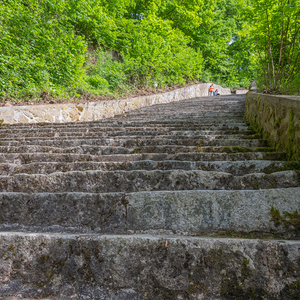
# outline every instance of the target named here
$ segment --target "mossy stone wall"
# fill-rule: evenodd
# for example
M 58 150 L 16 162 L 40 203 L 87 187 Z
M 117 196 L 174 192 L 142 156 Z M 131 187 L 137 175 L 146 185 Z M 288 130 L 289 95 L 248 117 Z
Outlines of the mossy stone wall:
M 255 130 L 262 134 L 264 139 L 268 140 L 271 147 L 274 147 L 278 151 L 285 151 L 289 160 L 300 160 L 300 96 L 271 95 L 252 93 L 248 93 L 246 96 L 246 101 L 245 120 L 247 120 Z

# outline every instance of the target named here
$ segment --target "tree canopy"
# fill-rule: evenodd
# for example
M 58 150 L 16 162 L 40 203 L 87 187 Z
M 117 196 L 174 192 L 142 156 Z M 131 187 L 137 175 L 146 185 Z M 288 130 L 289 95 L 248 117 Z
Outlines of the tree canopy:
M 255 64 L 259 86 L 264 87 L 270 90 L 286 92 L 287 93 L 300 92 L 300 0 L 253 0 L 250 2 L 243 1 L 243 35 L 247 37 L 248 44 L 252 46 L 252 51 L 255 55 L 253 64 Z
M 284 0 L 280 2 L 273 0 L 142 0 L 123 0 L 5 0 L 0 2 L 0 99 L 36 99 L 45 91 L 54 97 L 65 97 L 84 94 L 107 95 L 116 95 L 125 91 L 152 86 L 155 82 L 161 87 L 192 82 L 213 82 L 233 88 L 248 87 L 251 79 L 257 78 L 261 87 L 276 90 L 292 90 L 292 86 L 299 85 L 299 54 L 299 0 Z

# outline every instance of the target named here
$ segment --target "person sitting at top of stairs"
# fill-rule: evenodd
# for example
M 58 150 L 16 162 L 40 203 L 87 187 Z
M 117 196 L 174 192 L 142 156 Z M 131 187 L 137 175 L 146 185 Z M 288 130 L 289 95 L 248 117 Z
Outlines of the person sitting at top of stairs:
M 210 94 L 208 95 L 213 96 L 214 95 L 213 86 L 213 84 L 211 84 L 209 88 L 209 92 Z

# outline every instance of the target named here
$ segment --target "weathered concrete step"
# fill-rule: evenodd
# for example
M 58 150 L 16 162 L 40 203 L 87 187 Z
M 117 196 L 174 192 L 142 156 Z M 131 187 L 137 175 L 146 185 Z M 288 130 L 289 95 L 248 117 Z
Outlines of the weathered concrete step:
M 0 237 L 1 265 L 1 275 L 0 291 L 3 296 L 17 294 L 23 297 L 41 297 L 47 295 L 85 299 L 155 299 L 159 300 L 172 299 L 230 299 L 234 297 L 241 299 L 250 299 L 249 293 L 252 299 L 260 299 L 263 293 L 265 299 L 297 299 L 298 294 L 300 246 L 300 241 L 289 241 L 182 237 L 143 235 L 100 235 L 12 233 L 3 232 Z
M 134 170 L 132 171 L 74 171 L 70 172 L 45 174 L 17 174 L 13 176 L 0 176 L 0 192 L 26 192 L 30 193 L 41 192 L 93 192 L 97 193 L 120 192 L 154 191 L 163 190 L 247 190 L 295 187 L 300 185 L 297 172 L 293 171 L 283 171 L 270 174 L 258 173 L 247 174 L 242 176 L 235 176 L 229 173 L 210 171 L 194 170 L 190 171 L 180 170 L 154 170 L 150 171 L 142 170 Z
M 256 139 L 229 139 L 224 136 L 220 139 L 209 136 L 201 136 L 201 138 L 195 138 L 183 136 L 148 136 L 136 137 L 131 137 L 99 138 L 85 139 L 72 139 L 66 140 L 62 139 L 52 140 L 27 140 L 11 141 L 1 142 L 2 146 L 11 147 L 16 147 L 26 145 L 31 145 L 53 147 L 75 147 L 87 145 L 96 146 L 113 146 L 130 148 L 134 147 L 149 146 L 178 145 L 185 146 L 229 146 L 252 147 L 264 147 L 268 146 L 268 142 L 266 140 Z
M 0 153 L 39 153 L 43 152 L 52 153 L 66 153 L 83 154 L 100 155 L 123 154 L 150 153 L 159 153 L 174 154 L 178 153 L 201 152 L 224 152 L 228 153 L 249 152 L 271 152 L 273 149 L 265 147 L 250 147 L 228 146 L 203 146 L 205 147 L 175 145 L 151 146 L 142 146 L 135 148 L 134 147 L 130 148 L 114 146 L 101 146 L 85 145 L 74 147 L 62 148 L 45 146 L 27 145 L 22 146 L 0 146 Z
M 252 191 L 247 190 L 241 191 L 173 191 L 141 192 L 125 194 L 121 193 L 103 193 L 99 194 L 91 193 L 37 193 L 33 194 L 23 193 L 0 193 L 0 230 L 43 232 L 122 233 L 158 233 L 199 235 L 221 231 L 252 232 L 285 232 L 283 227 L 275 227 L 271 221 L 270 211 L 273 206 L 281 212 L 286 211 L 291 212 L 299 209 L 300 199 L 300 188 L 277 189 Z
M 143 160 L 144 161 L 120 162 L 96 162 L 92 161 L 84 162 L 73 162 L 69 163 L 61 162 L 39 162 L 22 165 L 16 164 L 0 163 L 0 175 L 5 176 L 10 176 L 22 173 L 33 174 L 48 174 L 56 172 L 84 171 L 93 170 L 107 171 L 124 170 L 128 171 L 137 170 L 196 170 L 213 171 L 229 173 L 235 175 L 241 175 L 253 173 L 268 173 L 266 174 L 287 170 L 300 170 L 300 163 L 297 162 L 253 160 L 247 161 L 204 161 L 200 162 L 190 161 L 185 161 L 167 160 L 163 161 Z
M 256 160 L 278 160 L 276 161 L 286 160 L 286 153 L 274 152 L 257 152 L 235 153 L 215 153 L 203 152 L 201 153 L 182 153 L 168 154 L 164 153 L 130 154 L 126 154 L 102 155 L 98 156 L 86 154 L 58 153 L 6 153 L 8 154 L 0 153 L 0 159 L 1 163 L 11 163 L 20 165 L 23 164 L 28 164 L 34 162 L 64 162 L 68 163 L 75 162 L 87 162 L 91 161 L 96 162 L 128 162 L 148 160 L 160 161 L 165 160 L 190 161 L 233 161 Z

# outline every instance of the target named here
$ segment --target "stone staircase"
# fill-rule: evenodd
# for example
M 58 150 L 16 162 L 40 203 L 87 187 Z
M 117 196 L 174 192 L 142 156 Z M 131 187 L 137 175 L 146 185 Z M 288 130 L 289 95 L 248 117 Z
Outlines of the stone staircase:
M 50 123 L 6 125 L 0 128 L 0 299 L 38 298 L 61 299 L 300 299 L 300 245 L 298 232 L 274 226 L 270 219 L 270 210 L 272 206 L 282 212 L 299 210 L 300 198 L 300 174 L 293 169 L 300 164 L 286 161 L 285 153 L 276 152 L 243 122 L 245 96 L 206 97 L 148 107 L 99 122 L 56 124 Z

